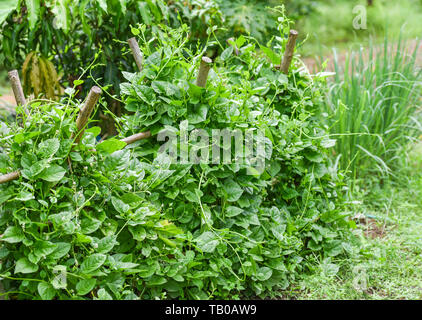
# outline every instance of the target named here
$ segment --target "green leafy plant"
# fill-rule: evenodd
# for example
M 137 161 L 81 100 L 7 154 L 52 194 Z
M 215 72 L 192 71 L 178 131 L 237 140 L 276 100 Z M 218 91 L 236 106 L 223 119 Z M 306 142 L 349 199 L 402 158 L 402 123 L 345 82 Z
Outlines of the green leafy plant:
M 203 163 L 199 165 L 168 164 L 152 194 L 151 198 L 162 204 L 166 214 L 181 229 L 192 234 L 196 247 L 203 253 L 195 258 L 199 269 L 204 260 L 211 269 L 202 265 L 203 270 L 209 270 L 208 278 L 198 279 L 198 288 L 204 298 L 207 288 L 215 288 L 214 297 L 229 297 L 223 292 L 242 291 L 245 296 L 277 294 L 277 289 L 286 288 L 295 277 L 295 273 L 306 269 L 306 262 L 302 260 L 309 252 L 335 256 L 348 251 L 346 236 L 349 223 L 338 205 L 341 194 L 337 188 L 343 185 L 342 179 L 329 159 L 326 151 L 336 142 L 326 136 L 313 115 L 319 104 L 319 92 L 309 76 L 296 65 L 288 77 L 274 68 L 279 63 L 286 39 L 284 35 L 288 25 L 280 25 L 280 33 L 275 50 L 261 46 L 263 53 L 257 53 L 255 41 L 240 37 L 232 42 L 231 46 L 223 47 L 205 90 L 193 84 L 195 74 L 191 65 L 198 65 L 201 52 L 190 51 L 184 44 L 186 37 L 178 32 L 170 30 L 155 37 L 157 44 L 141 40 L 141 47 L 147 58 L 141 73 L 124 73 L 129 82 L 121 85 L 121 91 L 126 97 L 126 109 L 134 114 L 124 116 L 121 130 L 127 134 L 148 129 L 157 133 L 163 126 L 182 137 L 182 130 L 192 131 L 202 129 L 209 132 L 214 128 L 227 128 L 245 130 L 255 128 L 265 130 L 267 143 L 273 145 L 273 155 L 267 159 L 265 173 L 250 176 L 246 172 L 249 166 L 236 163 L 213 165 Z M 155 159 L 159 144 L 153 140 L 140 142 L 141 149 L 137 153 L 148 161 Z M 234 46 L 240 51 L 236 56 Z M 183 129 L 185 123 L 190 125 Z
M 20 179 L 0 185 L 0 276 L 9 299 L 138 299 L 174 298 L 187 299 L 275 297 L 311 267 L 306 259 L 310 256 L 333 257 L 350 252 L 349 230 L 353 225 L 342 208 L 344 181 L 327 153 L 335 141 L 329 139 L 313 114 L 320 106 L 321 95 L 316 83 L 324 79 L 312 78 L 295 60 L 287 76 L 275 68 L 283 53 L 288 24 L 282 24 L 274 46 L 261 46 L 253 39 L 242 37 L 233 40 L 230 46 L 224 46 L 211 71 L 205 88 L 195 85 L 195 80 L 199 62 L 206 48 L 187 46 L 187 26 L 177 30 L 162 26 L 157 27 L 150 41 L 145 36 L 146 26 L 139 27 L 139 38 L 145 59 L 141 73 L 122 73 L 128 81 L 120 86 L 128 114 L 116 118 L 119 136 L 96 143 L 99 128 L 91 123 L 79 145 L 74 145 L 76 102 L 68 97 L 59 103 L 33 102 L 28 117 L 18 108 L 23 125 L 2 123 L 0 133 L 1 144 L 0 173 L 21 170 Z M 262 173 L 246 162 L 185 164 L 169 162 L 165 154 L 157 152 L 161 145 L 155 136 L 163 127 L 181 137 L 181 131 L 224 129 L 259 130 L 266 134 L 252 138 L 252 144 L 264 143 L 265 149 L 255 156 L 265 163 Z M 117 139 L 149 129 L 152 137 L 127 146 Z

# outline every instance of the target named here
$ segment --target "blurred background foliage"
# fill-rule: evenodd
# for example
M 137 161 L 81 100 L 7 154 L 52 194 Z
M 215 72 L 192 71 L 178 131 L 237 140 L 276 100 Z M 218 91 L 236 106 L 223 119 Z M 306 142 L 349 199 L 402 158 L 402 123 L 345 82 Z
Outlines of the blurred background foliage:
M 3 69 L 20 69 L 28 55 L 32 52 L 55 65 L 58 76 L 57 80 L 65 87 L 71 85 L 81 74 L 84 66 L 92 62 L 96 53 L 100 53 L 96 62 L 100 64 L 92 72 L 92 77 L 100 80 L 103 84 L 112 86 L 112 94 L 119 94 L 119 83 L 123 80 L 118 70 L 136 68 L 128 52 L 126 40 L 132 36 L 131 30 L 142 23 L 149 27 L 148 37 L 158 22 L 176 27 L 185 22 L 193 31 L 189 36 L 190 44 L 204 44 L 212 32 L 221 42 L 231 37 L 249 34 L 264 43 L 271 40 L 277 33 L 276 26 L 277 12 L 273 9 L 281 5 L 285 5 L 287 16 L 296 21 L 296 27 L 300 32 L 300 38 L 303 42 L 300 49 L 301 54 L 306 56 L 323 55 L 333 46 L 346 46 L 354 42 L 362 43 L 372 38 L 383 39 L 387 27 L 391 37 L 397 37 L 401 26 L 405 23 L 403 36 L 410 38 L 421 35 L 422 0 L 404 0 L 399 2 L 383 0 L 338 1 L 332 0 L 313 1 L 309 0 L 236 0 L 232 1 L 218 0 L 38 0 L 2 0 L 0 4 L 0 65 L 4 65 Z M 364 5 L 367 9 L 367 30 L 353 30 L 352 22 L 356 15 L 352 12 L 356 5 Z M 218 55 L 219 48 L 218 43 L 208 49 L 208 56 L 214 57 Z M 27 81 L 26 90 L 37 87 Z M 0 84 L 5 78 L 4 71 L 0 76 Z M 88 88 L 93 84 L 88 81 L 84 87 Z
M 103 65 L 95 69 L 92 76 L 113 87 L 116 94 L 119 90 L 119 84 L 122 79 L 118 70 L 134 68 L 133 60 L 127 53 L 126 40 L 132 36 L 131 29 L 142 23 L 149 26 L 149 35 L 157 23 L 163 23 L 175 28 L 186 22 L 193 31 L 190 35 L 191 43 L 203 44 L 213 31 L 223 42 L 229 37 L 241 34 L 249 34 L 261 41 L 269 40 L 276 32 L 276 13 L 270 9 L 285 3 L 290 16 L 297 18 L 310 14 L 316 6 L 316 1 L 282 1 L 238 0 L 234 1 L 210 0 L 74 0 L 4 0 L 0 6 L 0 26 L 1 32 L 0 63 L 10 68 L 21 69 L 26 57 L 32 52 L 52 62 L 60 76 L 60 83 L 64 86 L 72 85 L 87 64 L 93 60 L 95 53 L 101 52 L 97 62 Z M 27 90 L 35 86 L 27 81 L 26 86 Z M 210 56 L 216 56 L 219 52 L 213 52 L 211 47 Z M 90 87 L 93 83 L 86 83 L 86 88 Z

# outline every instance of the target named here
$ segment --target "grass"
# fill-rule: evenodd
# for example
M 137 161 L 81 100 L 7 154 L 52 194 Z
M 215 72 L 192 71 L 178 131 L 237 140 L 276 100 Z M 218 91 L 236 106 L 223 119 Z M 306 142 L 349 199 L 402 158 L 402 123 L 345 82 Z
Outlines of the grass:
M 422 299 L 422 144 L 418 144 L 413 149 L 410 155 L 409 166 L 404 173 L 408 176 L 406 183 L 391 182 L 381 187 L 376 180 L 360 190 L 359 198 L 363 204 L 355 206 L 354 213 L 364 216 L 367 223 L 360 223 L 354 232 L 361 241 L 361 248 L 350 257 L 331 261 L 318 261 L 316 270 L 313 274 L 304 277 L 290 294 L 290 298 L 299 299 Z
M 367 50 L 352 51 L 348 55 L 344 64 L 335 57 L 334 62 L 335 75 L 331 84 L 325 107 L 325 114 L 330 133 L 338 140 L 335 148 L 336 156 L 340 155 L 340 167 L 344 170 L 350 170 L 353 178 L 372 173 L 383 175 L 393 174 L 400 161 L 400 155 L 404 145 L 417 139 L 422 132 L 422 126 L 420 120 L 420 105 L 422 90 L 422 71 L 416 64 L 418 45 L 412 52 L 408 52 L 406 45 L 399 37 L 397 44 L 393 45 L 386 39 L 382 48 L 371 44 Z
M 404 0 L 400 1 L 382 0 L 374 0 L 374 5 L 371 7 L 367 7 L 367 29 L 363 30 L 357 30 L 353 28 L 353 19 L 358 15 L 352 11 L 356 5 L 363 5 L 366 7 L 367 0 L 324 0 L 317 3 L 316 9 L 310 16 L 306 16 L 299 21 L 296 27 L 301 31 L 302 39 L 308 34 L 309 37 L 302 47 L 301 52 L 304 56 L 324 55 L 330 52 L 333 46 L 339 49 L 348 49 L 352 44 L 367 45 L 371 38 L 382 41 L 387 31 L 391 39 L 397 38 L 403 25 L 404 25 L 403 36 L 409 39 L 419 37 L 422 32 L 422 2 L 419 0 Z

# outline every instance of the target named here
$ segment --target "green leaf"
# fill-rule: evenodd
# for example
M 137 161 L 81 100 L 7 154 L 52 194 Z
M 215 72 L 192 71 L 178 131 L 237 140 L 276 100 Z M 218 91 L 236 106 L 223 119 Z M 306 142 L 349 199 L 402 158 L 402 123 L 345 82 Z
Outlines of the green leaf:
M 78 4 L 79 17 L 81 21 L 83 30 L 89 37 L 91 40 L 91 29 L 89 25 L 86 20 L 85 11 L 86 13 L 86 7 L 90 1 L 91 0 L 83 0 Z
M 61 180 L 64 176 L 66 172 L 66 171 L 63 167 L 56 165 L 52 165 L 41 173 L 39 177 L 44 180 L 51 182 L 56 182 Z
M 272 270 L 270 268 L 266 267 L 262 267 L 257 271 L 256 278 L 260 281 L 264 281 L 269 279 L 272 275 Z
M 56 294 L 56 291 L 52 285 L 46 282 L 40 282 L 38 285 L 38 286 L 37 290 L 40 296 L 43 300 L 52 300 Z
M 106 140 L 97 145 L 96 149 L 99 151 L 106 152 L 106 153 L 111 154 L 116 151 L 123 149 L 127 144 L 124 142 L 114 138 L 112 138 L 107 140 Z
M 273 50 L 264 46 L 260 46 L 260 48 L 266 55 L 269 58 L 273 65 L 280 65 L 281 63 L 281 57 L 275 53 L 274 54 Z
M 107 6 L 107 1 L 105 0 L 97 0 L 98 3 L 102 10 L 106 13 L 108 13 L 107 10 L 108 9 Z
M 130 206 L 129 205 L 125 203 L 121 200 L 115 197 L 112 197 L 112 203 L 117 212 L 122 213 L 120 214 L 124 214 L 126 213 L 130 210 Z
M 106 260 L 106 255 L 102 254 L 94 254 L 84 259 L 81 265 L 81 272 L 88 274 L 93 272 L 100 268 L 104 263 Z
M 58 260 L 64 256 L 70 251 L 71 245 L 70 243 L 62 242 L 58 242 L 60 243 L 55 243 L 56 247 L 54 251 L 51 253 L 50 257 L 55 260 Z
M 246 40 L 242 34 L 236 41 L 236 46 L 237 48 L 241 48 L 245 42 Z
M 41 160 L 36 162 L 32 164 L 29 168 L 22 170 L 22 175 L 26 178 L 32 180 L 46 168 L 48 164 L 48 160 L 47 159 L 43 159 Z
M 97 126 L 92 126 L 94 127 L 90 127 L 90 128 L 85 130 L 86 133 L 92 133 L 95 137 L 99 135 L 100 135 L 101 131 L 101 128 Z
M 323 146 L 325 148 L 330 148 L 334 146 L 335 146 L 336 142 L 336 140 L 334 139 L 327 139 L 329 138 L 322 140 L 321 142 L 321 146 Z
M 321 266 L 321 268 L 324 274 L 328 277 L 333 277 L 337 274 L 339 270 L 339 266 L 335 264 L 327 263 L 323 263 Z
M 278 240 L 283 241 L 284 239 L 284 234 L 286 230 L 286 225 L 282 224 L 284 225 L 278 225 L 271 228 L 271 230 L 273 234 Z
M 39 142 L 37 154 L 43 159 L 50 158 L 56 154 L 60 147 L 60 142 L 57 138 L 53 138 L 41 142 L 40 144 Z
M 137 226 L 129 226 L 129 231 L 130 231 L 132 235 L 134 240 L 138 241 L 142 241 L 144 240 L 146 236 L 146 232 L 145 228 L 139 225 Z
M 38 265 L 35 264 L 30 262 L 27 258 L 20 258 L 16 263 L 15 269 L 14 273 L 24 273 L 24 274 L 36 272 L 38 269 Z
M 98 298 L 101 300 L 113 300 L 112 296 L 103 288 L 102 288 L 97 291 Z
M 147 86 L 143 85 L 134 85 L 135 90 L 137 95 L 141 100 L 150 105 L 152 105 L 156 100 L 155 94 L 153 89 Z
M 62 29 L 66 34 L 69 30 L 70 24 L 70 15 L 69 8 L 70 8 L 69 4 L 70 0 L 57 0 L 54 5 L 52 11 L 54 14 L 56 18 L 56 27 Z
M 40 6 L 40 0 L 26 0 L 26 4 L 28 11 L 28 15 L 29 25 L 30 29 L 34 29 L 36 23 L 38 19 L 38 17 Z
M 41 132 L 40 131 L 36 131 L 34 132 L 29 132 L 19 133 L 14 136 L 14 138 L 15 142 L 20 143 L 25 142 L 23 141 L 28 140 L 41 134 Z
M 172 96 L 174 95 L 178 97 L 180 96 L 180 91 L 178 87 L 174 85 L 170 82 L 164 81 L 160 81 L 156 80 L 151 83 L 151 86 L 153 90 L 159 94 L 163 94 L 168 96 Z
M 96 219 L 88 218 L 83 218 L 81 222 L 81 230 L 85 235 L 90 234 L 96 231 L 101 226 L 102 222 Z
M 147 25 L 151 25 L 152 21 L 151 17 L 151 13 L 150 13 L 146 2 L 138 2 L 138 7 L 140 14 L 141 12 L 142 22 L 145 23 Z
M 25 240 L 25 237 L 22 230 L 18 227 L 14 226 L 9 226 L 5 231 L 3 235 L 0 238 L 1 241 L 4 241 L 10 243 L 17 243 L 22 241 Z
M 196 240 L 198 248 L 204 252 L 211 253 L 213 252 L 219 243 L 216 236 L 213 232 L 207 231 L 200 235 Z
M 233 217 L 238 215 L 243 212 L 243 209 L 234 206 L 230 206 L 226 208 L 226 211 L 225 216 L 228 217 Z
M 54 252 L 57 247 L 57 245 L 51 242 L 47 241 L 36 241 L 33 248 L 34 251 L 33 252 L 36 257 L 41 257 L 46 256 Z
M 220 55 L 222 61 L 224 61 L 228 59 L 231 55 L 233 52 L 233 47 L 231 46 L 227 48 L 221 53 L 221 57 Z
M 121 8 L 122 13 L 125 14 L 126 12 L 126 1 L 128 0 L 119 0 L 119 1 Z
M 18 5 L 19 0 L 4 0 L 0 1 L 0 25 L 4 22 L 10 13 L 15 10 Z
M 68 155 L 70 155 L 70 159 L 75 162 L 79 162 L 83 161 L 83 159 L 81 155 L 79 154 L 81 153 L 76 152 L 72 152 Z
M 311 150 L 306 150 L 304 154 L 307 159 L 313 162 L 320 163 L 324 160 L 324 159 L 323 155 L 319 152 Z
M 148 285 L 157 286 L 164 284 L 167 282 L 167 279 L 163 277 L 155 275 L 154 276 L 153 275 L 149 281 L 148 280 Z
M 8 199 L 12 197 L 12 193 L 8 193 L 4 192 L 4 194 L 0 194 L 0 205 L 7 201 Z
M 190 125 L 191 124 L 197 124 L 202 122 L 206 120 L 207 119 L 208 107 L 207 105 L 203 104 L 198 107 L 194 107 L 196 108 L 192 112 L 187 115 L 187 119 Z
M 33 193 L 23 190 L 16 196 L 15 200 L 20 201 L 28 201 L 34 199 L 35 199 Z
M 113 249 L 113 248 L 117 243 L 117 237 L 114 235 L 110 235 L 112 236 L 107 236 L 103 238 L 98 241 L 94 242 L 95 246 L 95 250 L 99 253 L 103 253 L 103 254 L 107 253 Z
M 240 185 L 233 180 L 234 179 L 229 178 L 225 180 L 223 184 L 223 188 L 227 194 L 228 195 L 227 200 L 231 202 L 237 201 L 243 193 L 243 189 L 239 186 Z
M 84 80 L 78 79 L 73 81 L 73 86 L 78 86 L 84 83 Z
M 81 295 L 85 295 L 89 293 L 95 286 L 96 282 L 96 279 L 82 279 L 84 280 L 80 280 L 76 285 L 76 289 L 78 294 Z

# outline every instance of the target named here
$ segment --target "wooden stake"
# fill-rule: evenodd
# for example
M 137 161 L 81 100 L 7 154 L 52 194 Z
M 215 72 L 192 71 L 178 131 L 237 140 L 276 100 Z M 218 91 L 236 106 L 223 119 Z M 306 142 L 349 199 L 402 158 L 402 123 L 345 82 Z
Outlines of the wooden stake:
M 120 141 L 127 143 L 128 145 L 140 140 L 145 139 L 151 137 L 151 135 L 150 131 L 146 131 L 146 132 L 139 133 L 125 138 Z
M 17 70 L 13 70 L 7 73 L 11 82 L 13 91 L 17 105 L 22 105 L 22 106 L 26 105 L 26 101 L 21 83 L 18 72 Z
M 212 64 L 212 60 L 208 57 L 204 56 L 201 60 L 200 66 L 196 83 L 197 86 L 205 88 L 207 80 L 208 74 Z
M 286 47 L 283 58 L 280 70 L 285 74 L 288 74 L 289 68 L 292 60 L 296 42 L 296 39 L 299 33 L 295 30 L 290 30 L 288 41 Z
M 133 37 L 128 40 L 129 45 L 131 49 L 136 63 L 138 67 L 139 71 L 142 71 L 143 65 L 143 55 L 141 51 L 137 41 L 135 37 Z
M 20 171 L 16 171 L 14 172 L 0 176 L 0 184 L 4 183 L 18 179 L 20 175 Z
M 77 127 L 78 132 L 75 141 L 77 143 L 79 143 L 84 133 L 86 124 L 87 124 L 94 107 L 98 100 L 102 92 L 100 88 L 96 86 L 93 86 L 90 91 L 83 107 L 80 111 L 78 117 L 76 121 Z
M 25 108 L 26 102 L 25 96 L 23 90 L 19 76 L 19 75 L 17 70 L 13 70 L 9 72 L 8 73 L 9 79 L 10 79 L 15 99 L 18 106 L 22 106 L 24 107 L 24 111 L 27 115 L 29 111 Z

